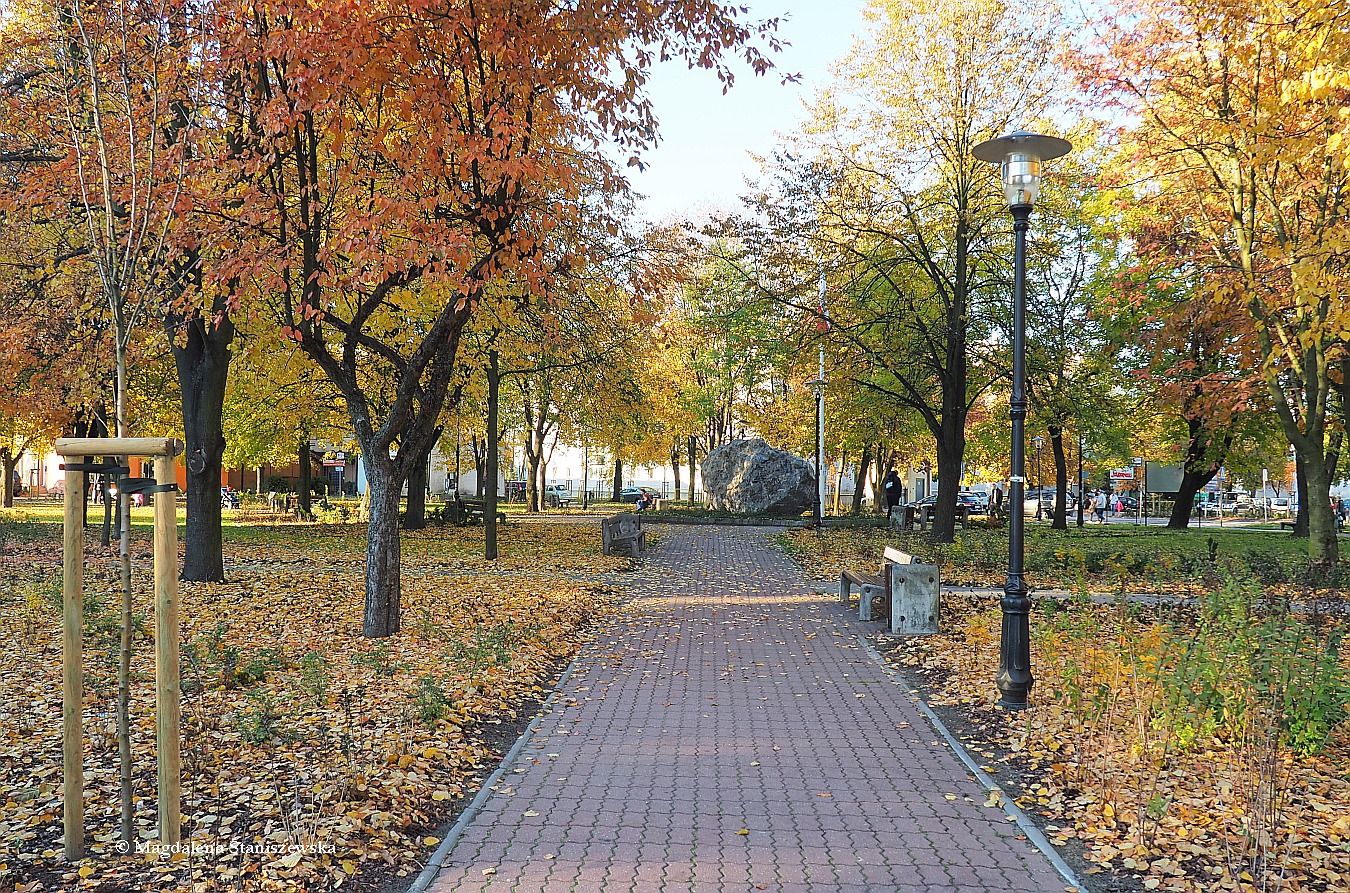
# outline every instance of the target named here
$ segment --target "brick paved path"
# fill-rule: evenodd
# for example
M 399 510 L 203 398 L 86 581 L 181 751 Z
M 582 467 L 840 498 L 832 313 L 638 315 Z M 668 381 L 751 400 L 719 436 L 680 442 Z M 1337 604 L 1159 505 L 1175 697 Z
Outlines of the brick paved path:
M 862 893 L 866 891 L 1063 891 L 1064 882 L 998 809 L 984 807 L 979 787 L 918 711 L 855 642 L 860 625 L 832 600 L 808 591 L 799 572 L 759 528 L 668 527 L 633 585 L 640 598 L 605 625 L 579 660 L 562 696 L 455 846 L 430 889 L 436 893 L 563 891 L 775 891 L 779 893 Z

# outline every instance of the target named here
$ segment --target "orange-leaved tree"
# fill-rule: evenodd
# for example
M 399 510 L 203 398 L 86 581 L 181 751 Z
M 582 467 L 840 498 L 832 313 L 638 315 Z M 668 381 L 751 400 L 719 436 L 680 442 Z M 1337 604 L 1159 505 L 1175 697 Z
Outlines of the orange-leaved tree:
M 774 22 L 747 23 L 742 8 L 712 0 L 605 0 L 559 4 L 546 0 L 401 0 L 393 4 L 283 2 L 216 7 L 227 99 L 247 112 L 238 167 L 246 186 L 231 209 L 256 238 L 257 250 L 227 275 L 251 283 L 272 302 L 285 334 L 314 359 L 343 394 L 371 487 L 363 632 L 370 637 L 388 636 L 400 629 L 398 501 L 412 464 L 428 453 L 454 373 L 461 332 L 489 286 L 498 281 L 542 295 L 560 263 L 542 250 L 549 233 L 583 217 L 602 221 L 616 213 L 611 201 L 580 201 L 582 183 L 602 182 L 601 196 L 622 195 L 627 184 L 609 160 L 611 142 L 634 163 L 655 138 L 656 119 L 643 85 L 654 62 L 674 56 L 731 80 L 729 53 L 740 53 L 757 72 L 771 67 L 760 46 L 775 49 Z
M 1141 196 L 1200 235 L 1208 262 L 1229 272 L 1200 282 L 1206 300 L 1240 309 L 1248 318 L 1265 390 L 1296 455 L 1309 525 L 1309 555 L 1314 564 L 1334 565 L 1339 551 L 1329 491 L 1338 455 L 1334 417 L 1337 378 L 1344 380 L 1350 336 L 1350 305 L 1344 300 L 1346 260 L 1350 258 L 1350 167 L 1347 162 L 1350 122 L 1344 115 L 1345 90 L 1339 76 L 1328 69 L 1327 59 L 1348 59 L 1343 6 L 1318 0 L 1246 0 L 1218 5 L 1190 0 L 1152 0 L 1107 25 L 1101 51 L 1078 56 L 1084 78 L 1102 100 L 1126 112 L 1135 123 L 1126 134 L 1134 155 L 1129 180 L 1149 183 Z

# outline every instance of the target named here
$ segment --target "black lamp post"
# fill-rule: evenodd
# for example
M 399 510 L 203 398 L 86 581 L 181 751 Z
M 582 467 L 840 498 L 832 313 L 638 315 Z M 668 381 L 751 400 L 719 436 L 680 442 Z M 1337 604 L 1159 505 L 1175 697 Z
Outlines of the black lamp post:
M 823 523 L 823 509 L 822 498 L 823 480 L 824 418 L 824 398 L 826 383 L 823 373 L 823 351 L 822 349 L 821 370 L 820 377 L 807 383 L 814 393 L 816 404 L 816 417 L 817 421 L 815 459 L 816 483 L 813 505 L 813 522 L 817 532 L 821 531 Z
M 1025 387 L 1026 282 L 1026 236 L 1031 212 L 1040 187 L 1041 162 L 1062 156 L 1071 149 L 1071 144 L 1063 139 L 1020 131 L 981 143 L 972 150 L 975 158 L 1000 165 L 1003 187 L 1013 220 L 1015 233 L 1013 367 L 1011 407 L 1011 495 L 1009 564 L 1002 605 L 1001 653 L 997 682 L 1001 695 L 1000 704 L 1013 710 L 1027 707 L 1033 682 L 1030 664 L 1029 622 L 1030 598 L 1024 574 L 1024 546 L 1025 422 L 1028 404 Z

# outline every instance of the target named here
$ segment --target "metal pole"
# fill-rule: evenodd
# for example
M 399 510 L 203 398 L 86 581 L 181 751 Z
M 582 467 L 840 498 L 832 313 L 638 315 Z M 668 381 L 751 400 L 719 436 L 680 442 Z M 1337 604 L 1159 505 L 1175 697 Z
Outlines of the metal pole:
M 1025 422 L 1028 404 L 1025 387 L 1026 287 L 1026 238 L 1031 210 L 1031 205 L 1016 205 L 1011 208 L 1014 221 L 1015 242 L 1013 364 L 1011 407 L 1012 440 L 1011 445 L 1011 490 L 1008 576 L 1004 589 L 1000 646 L 1000 665 L 996 681 L 1001 694 L 1000 705 L 1011 709 L 1026 708 L 1034 681 L 1030 666 L 1029 621 L 1030 597 L 1024 574 L 1024 542 Z
M 824 348 L 823 343 L 819 347 L 819 366 L 818 385 L 816 393 L 817 405 L 816 460 L 817 486 L 814 503 L 814 519 L 818 531 L 823 521 L 824 481 L 823 472 L 824 428 L 824 389 L 825 385 L 824 370 Z

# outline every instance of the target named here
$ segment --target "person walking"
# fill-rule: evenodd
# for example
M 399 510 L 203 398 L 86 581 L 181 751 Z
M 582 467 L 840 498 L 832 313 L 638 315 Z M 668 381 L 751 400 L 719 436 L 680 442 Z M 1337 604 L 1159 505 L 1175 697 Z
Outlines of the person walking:
M 900 502 L 902 494 L 902 484 L 893 464 L 888 466 L 887 472 L 883 480 L 883 490 L 887 508 L 887 520 L 890 521 L 894 510 Z

